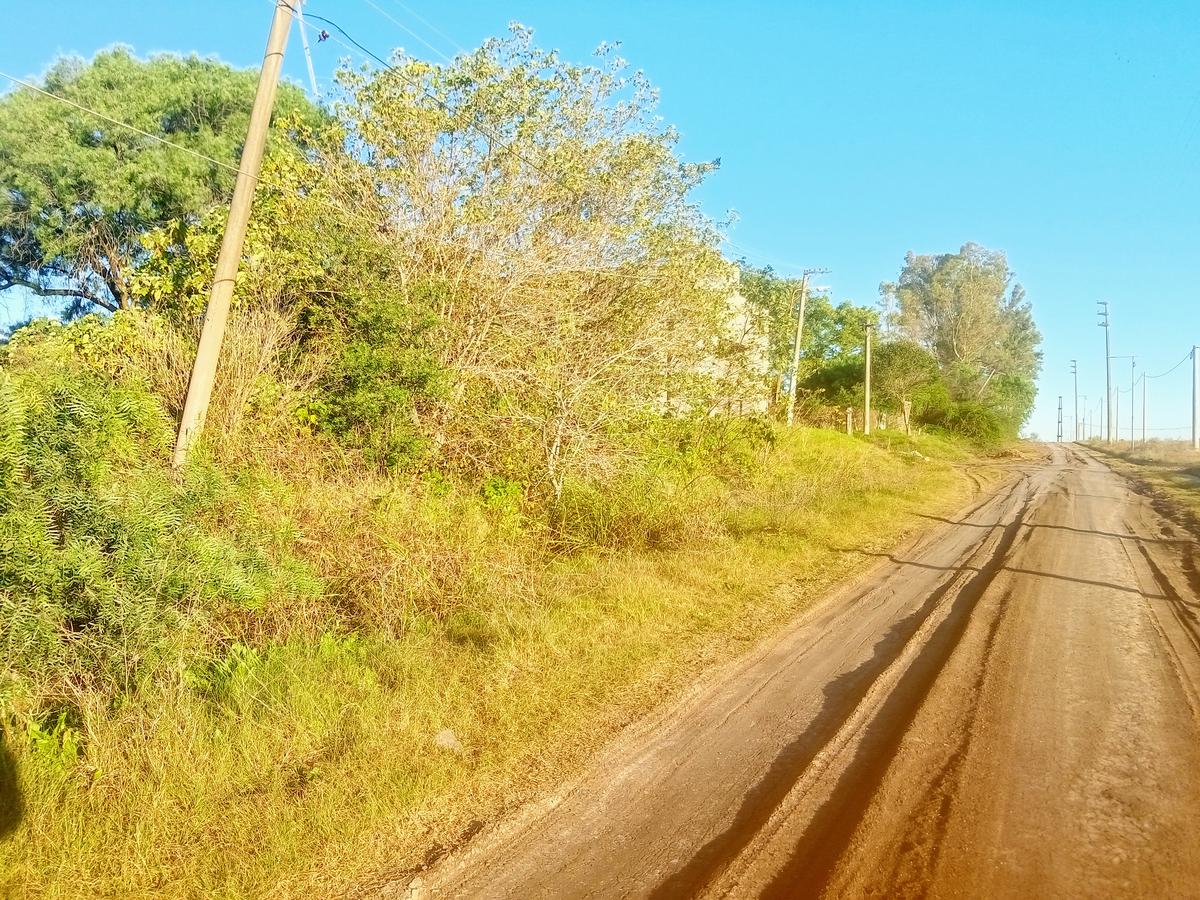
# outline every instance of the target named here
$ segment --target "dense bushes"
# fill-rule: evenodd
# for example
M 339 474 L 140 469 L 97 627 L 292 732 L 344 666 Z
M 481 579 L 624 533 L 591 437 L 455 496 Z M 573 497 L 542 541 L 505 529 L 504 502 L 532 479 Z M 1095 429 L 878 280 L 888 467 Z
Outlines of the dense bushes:
M 279 546 L 283 526 L 266 522 L 228 478 L 200 459 L 179 478 L 173 478 L 167 464 L 172 428 L 159 402 L 139 380 L 102 375 L 67 350 L 72 338 L 97 329 L 86 324 L 65 329 L 50 327 L 34 347 L 28 337 L 11 349 L 0 377 L 0 639 L 6 695 L 20 706 L 69 701 L 77 693 L 109 697 L 136 689 L 145 676 L 166 664 L 180 663 L 211 638 L 216 623 L 245 611 L 260 610 L 275 596 L 316 590 L 315 580 Z

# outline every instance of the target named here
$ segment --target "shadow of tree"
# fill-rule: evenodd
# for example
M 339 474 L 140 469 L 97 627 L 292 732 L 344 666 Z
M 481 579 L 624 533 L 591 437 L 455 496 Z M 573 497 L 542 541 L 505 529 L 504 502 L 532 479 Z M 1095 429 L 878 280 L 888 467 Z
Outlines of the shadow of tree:
M 17 769 L 16 762 L 7 745 L 7 737 L 5 729 L 0 725 L 0 841 L 5 838 L 20 824 L 24 811 L 24 806 L 17 778 Z

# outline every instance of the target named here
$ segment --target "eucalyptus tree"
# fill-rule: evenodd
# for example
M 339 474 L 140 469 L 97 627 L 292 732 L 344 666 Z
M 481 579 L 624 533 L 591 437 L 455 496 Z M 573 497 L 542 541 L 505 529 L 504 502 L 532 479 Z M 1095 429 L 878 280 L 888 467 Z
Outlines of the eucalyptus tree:
M 1022 285 L 1016 282 L 1003 253 L 968 242 L 955 254 L 921 255 L 908 253 L 898 281 L 881 285 L 881 293 L 895 308 L 894 323 L 902 333 L 930 351 L 937 360 L 956 400 L 983 404 L 1001 411 L 1013 434 L 1032 408 L 1034 382 L 1041 366 L 1040 335 Z

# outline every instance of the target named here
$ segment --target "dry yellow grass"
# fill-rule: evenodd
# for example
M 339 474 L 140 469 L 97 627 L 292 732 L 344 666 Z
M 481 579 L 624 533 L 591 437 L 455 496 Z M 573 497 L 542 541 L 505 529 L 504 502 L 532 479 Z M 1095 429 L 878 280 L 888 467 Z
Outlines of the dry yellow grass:
M 378 627 L 351 634 L 303 638 L 236 658 L 220 705 L 181 685 L 94 720 L 81 764 L 62 768 L 23 749 L 16 754 L 25 818 L 0 848 L 0 894 L 17 897 L 301 897 L 349 894 L 412 869 L 474 828 L 563 781 L 616 731 L 682 690 L 700 673 L 778 629 L 837 582 L 866 568 L 872 559 L 856 551 L 887 548 L 929 522 L 917 513 L 946 513 L 963 504 L 973 490 L 961 451 L 937 441 L 903 442 L 891 449 L 829 432 L 800 430 L 786 437 L 757 481 L 724 501 L 725 536 L 672 552 L 622 552 L 546 560 L 521 551 L 518 538 L 493 521 L 471 520 L 451 504 L 410 509 L 398 500 L 365 502 L 343 489 L 294 501 L 314 551 L 327 575 L 341 566 L 344 602 L 357 604 Z M 447 562 L 447 535 L 461 545 L 454 561 L 474 592 L 453 606 L 437 603 L 436 567 Z M 464 748 L 461 754 L 435 747 L 434 735 L 450 727 Z M 410 590 L 423 571 L 435 580 Z
M 1156 496 L 1163 511 L 1200 532 L 1200 452 L 1192 450 L 1189 441 L 1165 441 L 1154 441 L 1135 447 L 1114 447 L 1097 442 L 1090 445 L 1095 450 L 1103 454 L 1107 461 Z

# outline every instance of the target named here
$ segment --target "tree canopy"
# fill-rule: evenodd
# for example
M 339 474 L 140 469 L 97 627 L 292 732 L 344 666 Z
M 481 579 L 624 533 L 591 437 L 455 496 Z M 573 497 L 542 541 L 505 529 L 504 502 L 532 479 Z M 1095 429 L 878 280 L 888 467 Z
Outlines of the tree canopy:
M 61 59 L 44 75 L 43 90 L 194 151 L 199 156 L 180 151 L 23 86 L 0 98 L 0 290 L 23 288 L 42 296 L 62 298 L 78 310 L 130 306 L 130 278 L 145 253 L 139 239 L 149 230 L 173 220 L 195 218 L 230 194 L 258 78 L 255 70 L 237 70 L 216 60 L 162 54 L 142 61 L 123 48 L 98 53 L 89 63 L 76 58 Z M 284 84 L 277 95 L 276 115 L 315 120 L 319 113 L 296 87 Z
M 1004 254 L 968 242 L 955 254 L 919 255 L 910 252 L 897 282 L 880 285 L 885 302 L 896 308 L 891 318 L 902 334 L 926 348 L 937 359 L 955 401 L 979 405 L 1004 421 L 1001 430 L 1014 436 L 1032 409 L 1035 379 L 1041 367 L 1040 336 L 1023 288 L 1015 280 Z

